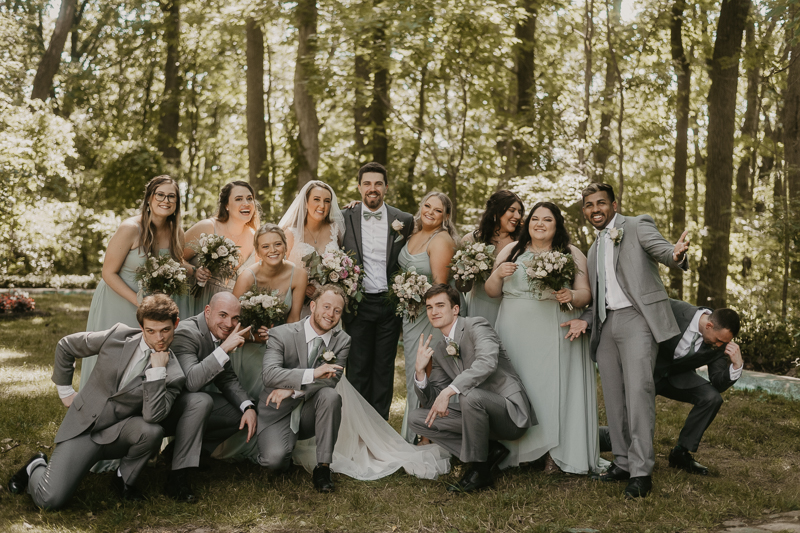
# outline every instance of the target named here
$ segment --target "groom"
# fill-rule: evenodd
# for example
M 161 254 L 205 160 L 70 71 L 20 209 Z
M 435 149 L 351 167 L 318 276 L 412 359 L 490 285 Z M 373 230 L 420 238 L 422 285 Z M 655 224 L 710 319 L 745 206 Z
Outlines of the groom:
M 258 463 L 274 471 L 284 471 L 289 468 L 292 453 L 298 439 L 305 439 L 316 436 L 316 454 L 318 463 L 313 472 L 313 486 L 320 492 L 334 491 L 330 467 L 341 421 L 341 398 L 335 388 L 346 364 L 350 347 L 350 337 L 342 331 L 332 331 L 339 322 L 345 305 L 345 294 L 338 285 L 326 284 L 318 290 L 310 304 L 311 315 L 306 319 L 296 323 L 282 325 L 271 329 L 263 361 L 263 373 L 264 390 L 260 396 L 258 410 Z
M 352 338 L 352 346 L 348 362 L 347 378 L 354 387 L 384 419 L 388 419 L 393 394 L 394 366 L 402 321 L 386 298 L 391 276 L 398 270 L 398 255 L 413 229 L 413 219 L 411 215 L 385 204 L 384 199 L 388 185 L 387 170 L 375 161 L 363 166 L 358 173 L 358 187 L 363 202 L 343 211 L 346 228 L 343 244 L 344 250 L 355 253 L 356 261 L 364 267 L 364 298 L 358 305 L 357 314 L 352 312 L 345 315 L 345 325 Z
M 573 340 L 591 328 L 590 348 L 592 359 L 597 361 L 601 377 L 612 445 L 615 461 L 599 479 L 606 481 L 629 481 L 624 493 L 627 498 L 646 497 L 652 489 L 652 472 L 655 461 L 653 442 L 655 422 L 655 385 L 653 376 L 659 343 L 678 335 L 680 330 L 671 309 L 668 296 L 659 275 L 658 262 L 673 268 L 687 269 L 685 232 L 674 246 L 659 233 L 652 218 L 647 215 L 625 217 L 618 213 L 613 189 L 610 184 L 592 183 L 582 191 L 584 215 L 599 234 L 589 251 L 587 266 L 593 302 L 580 318 L 571 320 L 561 325 L 570 328 L 566 338 Z
M 472 462 L 471 467 L 457 484 L 449 487 L 449 491 L 470 492 L 491 486 L 493 482 L 491 471 L 507 457 L 510 452 L 497 440 L 515 440 L 522 437 L 528 427 L 538 423 L 523 385 L 507 356 L 500 340 L 486 319 L 479 317 L 462 318 L 458 316 L 460 293 L 448 284 L 436 284 L 424 294 L 429 321 L 445 336 L 433 349 L 429 347 L 431 335 L 424 344 L 421 334 L 416 358 L 415 389 L 423 408 L 414 410 L 409 417 L 409 424 L 415 433 L 427 437 L 452 453 L 464 462 Z M 426 378 L 426 368 L 432 357 L 433 362 L 430 378 Z M 458 403 L 450 403 L 452 396 L 457 396 Z

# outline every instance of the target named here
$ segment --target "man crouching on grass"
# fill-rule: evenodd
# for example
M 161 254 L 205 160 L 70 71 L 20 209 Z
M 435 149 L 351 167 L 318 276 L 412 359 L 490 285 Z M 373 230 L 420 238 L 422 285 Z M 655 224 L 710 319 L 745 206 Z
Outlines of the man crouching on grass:
M 56 347 L 53 380 L 64 405 L 69 408 L 55 438 L 56 447 L 49 464 L 45 454 L 38 452 L 11 479 L 8 485 L 10 493 L 19 494 L 27 488 L 36 505 L 47 510 L 55 510 L 64 506 L 92 466 L 99 460 L 121 459 L 120 466 L 112 478 L 111 486 L 123 500 L 140 500 L 144 498 L 134 484 L 148 460 L 160 446 L 164 431 L 159 424 L 167 415 L 185 383 L 185 377 L 175 356 L 169 350 L 178 321 L 178 309 L 175 303 L 163 294 L 145 297 L 137 311 L 137 319 L 142 329 L 134 329 L 119 323 L 107 331 L 76 333 L 62 338 Z M 72 387 L 75 359 L 98 355 L 96 366 L 84 387 L 77 394 Z

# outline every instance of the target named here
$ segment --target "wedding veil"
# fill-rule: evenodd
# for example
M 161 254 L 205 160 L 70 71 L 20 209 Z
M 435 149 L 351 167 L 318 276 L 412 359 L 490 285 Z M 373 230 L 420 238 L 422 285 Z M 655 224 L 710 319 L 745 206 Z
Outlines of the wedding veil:
M 299 242 L 303 242 L 304 228 L 307 213 L 306 202 L 306 196 L 309 190 L 314 187 L 320 187 L 329 190 L 331 194 L 331 208 L 329 214 L 329 218 L 332 224 L 336 227 L 337 233 L 338 245 L 341 245 L 345 231 L 345 224 L 343 215 L 339 207 L 336 194 L 328 184 L 318 180 L 311 180 L 302 188 L 286 212 L 280 220 L 278 225 L 283 229 L 292 231 L 295 239 L 295 245 Z

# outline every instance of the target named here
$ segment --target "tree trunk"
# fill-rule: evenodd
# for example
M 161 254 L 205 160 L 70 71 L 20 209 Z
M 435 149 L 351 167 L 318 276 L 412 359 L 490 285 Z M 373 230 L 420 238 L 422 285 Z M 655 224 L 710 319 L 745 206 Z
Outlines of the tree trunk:
M 158 147 L 169 164 L 177 168 L 180 164 L 180 151 L 177 147 L 180 122 L 180 61 L 179 54 L 180 32 L 180 0 L 170 0 L 160 5 L 165 13 L 165 26 L 164 37 L 167 55 L 164 74 L 164 92 L 162 96 L 160 114 L 160 121 L 158 131 Z
M 690 64 L 686 56 L 682 39 L 682 29 L 686 4 L 684 0 L 677 0 L 672 8 L 671 35 L 671 48 L 673 64 L 677 76 L 676 133 L 675 162 L 673 180 L 672 235 L 673 242 L 677 242 L 686 226 L 686 208 L 687 194 L 686 190 L 688 158 L 688 136 L 690 105 L 691 73 Z M 673 297 L 683 300 L 683 272 L 673 268 L 670 272 L 670 287 L 673 292 Z
M 357 162 L 359 167 L 366 162 L 366 140 L 365 133 L 368 127 L 368 114 L 367 97 L 364 90 L 370 85 L 370 77 L 369 60 L 364 50 L 357 45 L 354 61 L 354 130 L 355 152 Z
M 265 114 L 264 103 L 264 36 L 259 24 L 250 16 L 246 21 L 247 103 L 246 111 L 249 167 L 249 180 L 267 214 L 269 210 L 269 202 L 271 186 L 265 164 L 267 157 Z
M 535 48 L 537 12 L 537 0 L 520 0 L 519 7 L 525 11 L 525 18 L 517 22 L 515 29 L 515 37 L 520 41 L 515 46 L 516 77 L 517 85 L 517 97 L 516 122 L 518 127 L 535 127 L 535 121 L 534 96 L 536 91 L 535 86 Z M 516 159 L 517 166 L 516 171 L 518 175 L 526 175 L 531 173 L 533 160 L 533 154 L 530 146 L 519 140 L 515 145 Z
M 605 170 L 609 156 L 612 152 L 610 134 L 610 127 L 613 116 L 615 87 L 617 82 L 616 69 L 616 59 L 614 50 L 609 47 L 606 63 L 605 84 L 602 94 L 601 116 L 598 142 L 594 148 L 595 170 L 594 181 L 604 182 Z M 610 11 L 607 15 L 607 22 L 610 32 L 619 25 L 621 6 L 621 0 L 613 0 Z
M 417 120 L 415 126 L 415 135 L 413 145 L 412 154 L 408 165 L 406 182 L 398 183 L 398 196 L 400 200 L 401 208 L 409 211 L 413 211 L 416 203 L 413 191 L 413 185 L 415 178 L 415 173 L 416 165 L 421 149 L 421 139 L 424 128 L 424 121 L 426 105 L 425 100 L 425 88 L 427 73 L 427 63 L 423 63 L 420 74 L 419 106 Z
M 723 0 L 719 18 L 710 75 L 711 83 L 708 100 L 709 117 L 708 140 L 708 161 L 706 175 L 706 193 L 704 214 L 707 233 L 702 246 L 702 257 L 699 267 L 698 305 L 708 306 L 714 308 L 725 307 L 727 295 L 726 287 L 728 274 L 732 196 L 734 135 L 736 124 L 735 117 L 739 67 L 739 57 L 746 20 L 750 6 L 750 0 Z
M 269 169 L 268 180 L 271 185 L 277 184 L 277 168 L 275 152 L 275 143 L 273 135 L 271 108 L 271 100 L 273 87 L 272 62 L 272 56 L 271 47 L 267 41 L 266 49 L 268 70 L 267 74 L 269 82 L 267 86 L 266 95 L 267 132 L 269 140 Z M 265 215 L 271 214 L 265 211 Z M 267 206 L 271 209 L 271 205 Z
M 742 141 L 745 146 L 744 154 L 740 162 L 736 177 L 736 190 L 741 209 L 743 213 L 751 203 L 753 198 L 751 179 L 753 172 L 753 166 L 755 162 L 755 146 L 758 130 L 758 122 L 760 102 L 759 97 L 760 72 L 759 63 L 759 50 L 755 43 L 755 24 L 753 20 L 749 20 L 746 27 L 745 38 L 745 53 L 750 56 L 746 62 L 747 82 L 746 100 L 747 104 L 742 131 Z
M 317 8 L 315 0 L 299 0 L 295 9 L 295 14 L 298 33 L 298 50 L 294 81 L 294 108 L 298 123 L 299 158 L 298 175 L 298 190 L 311 180 L 317 179 L 317 173 L 319 157 L 319 143 L 318 136 L 320 128 L 315 108 L 316 104 L 313 94 L 311 80 L 315 72 L 315 62 L 317 22 Z
M 797 222 L 800 197 L 800 42 L 792 35 L 787 35 L 787 46 L 791 51 L 789 62 L 783 110 L 785 175 L 787 180 L 787 187 L 790 213 L 793 219 Z M 791 10 L 790 20 L 797 20 L 800 9 L 796 7 Z M 795 32 L 793 25 L 789 25 L 789 32 Z
M 389 105 L 389 64 L 390 60 L 385 27 L 385 19 L 380 17 L 375 21 L 376 25 L 373 36 L 373 97 L 370 110 L 371 122 L 373 127 L 371 144 L 373 161 L 387 166 L 388 156 L 387 120 Z M 383 0 L 374 0 L 373 6 L 376 11 Z
M 76 0 L 62 0 L 57 22 L 48 47 L 39 64 L 34 80 L 31 98 L 45 101 L 50 93 L 55 75 L 59 69 L 62 53 L 68 36 L 73 24 L 76 10 Z
M 591 85 L 593 73 L 592 65 L 593 57 L 593 45 L 594 27 L 593 14 L 594 0 L 586 0 L 585 3 L 583 43 L 584 45 L 584 97 L 583 102 L 584 110 L 584 119 L 579 123 L 578 132 L 579 147 L 578 152 L 579 168 L 584 175 L 588 175 L 585 168 L 586 160 L 586 149 L 588 125 L 591 115 Z

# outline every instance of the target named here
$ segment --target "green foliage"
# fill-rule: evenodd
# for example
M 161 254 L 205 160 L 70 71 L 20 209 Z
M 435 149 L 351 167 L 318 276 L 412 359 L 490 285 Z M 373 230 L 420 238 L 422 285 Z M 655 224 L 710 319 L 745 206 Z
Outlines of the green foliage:
M 167 168 L 160 154 L 152 147 L 137 142 L 132 145 L 110 161 L 103 171 L 100 193 L 98 197 L 104 205 L 119 212 L 123 209 L 134 209 L 139 207 L 142 199 L 146 184 L 152 177 L 163 174 L 167 174 Z M 121 151 L 125 147 L 120 146 Z
M 795 322 L 787 323 L 772 319 L 760 317 L 743 319 L 742 331 L 738 342 L 740 346 L 743 358 L 748 368 L 752 368 L 759 371 L 784 374 L 795 368 L 793 361 L 798 357 L 798 335 L 800 331 L 799 324 Z

